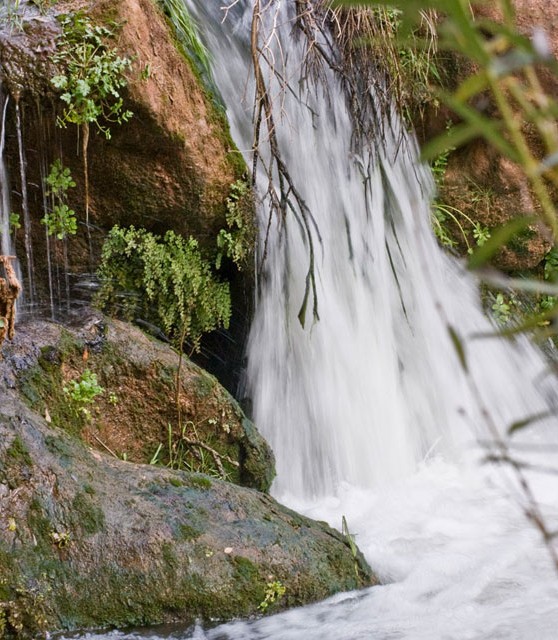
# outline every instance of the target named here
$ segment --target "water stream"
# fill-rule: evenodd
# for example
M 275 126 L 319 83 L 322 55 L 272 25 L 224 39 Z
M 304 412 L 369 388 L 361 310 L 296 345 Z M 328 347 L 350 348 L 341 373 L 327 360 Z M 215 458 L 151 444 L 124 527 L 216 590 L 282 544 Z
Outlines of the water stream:
M 10 216 L 10 203 L 9 182 L 7 169 L 4 157 L 4 153 L 6 134 L 6 117 L 9 101 L 9 97 L 3 93 L 0 85 L 0 113 L 1 117 L 0 128 L 0 221 L 1 255 L 13 255 L 13 248 L 11 239 Z
M 315 218 L 316 270 L 320 321 L 301 327 L 298 318 L 308 261 L 308 248 L 296 222 L 272 220 L 248 352 L 247 388 L 252 399 L 255 422 L 271 443 L 277 456 L 278 477 L 273 495 L 293 508 L 339 527 L 343 514 L 383 586 L 357 593 L 341 594 L 326 602 L 253 622 L 237 622 L 207 631 L 199 627 L 170 633 L 150 632 L 150 637 L 229 639 L 356 639 L 376 640 L 555 639 L 558 627 L 558 579 L 540 535 L 525 516 L 526 499 L 510 469 L 479 463 L 499 433 L 504 433 L 512 422 L 556 406 L 548 364 L 524 338 L 513 342 L 477 336 L 495 330 L 481 309 L 477 284 L 461 265 L 440 251 L 429 226 L 429 204 L 433 187 L 428 170 L 419 164 L 415 141 L 403 131 L 394 114 L 386 122 L 382 143 L 356 155 L 351 144 L 351 122 L 338 80 L 326 70 L 329 94 L 298 85 L 304 42 L 293 37 L 291 15 L 282 10 L 276 16 L 277 33 L 272 39 L 276 59 L 287 58 L 286 76 L 294 91 L 283 93 L 273 78 L 268 79 L 284 117 L 277 113 L 279 143 L 286 163 Z M 249 76 L 250 3 L 237 3 L 223 24 L 219 2 L 188 0 L 212 55 L 216 83 L 225 103 L 234 138 L 244 152 L 251 148 L 253 90 Z M 556 466 L 556 439 L 549 419 L 506 444 L 526 462 Z M 550 529 L 558 528 L 558 476 L 537 471 L 526 475 Z M 467 356 L 468 373 L 463 370 L 449 328 L 461 338 Z M 98 638 L 140 638 L 146 634 L 113 632 Z M 260 228 L 266 229 L 268 211 L 262 203 Z
M 35 300 L 34 271 L 33 249 L 31 238 L 31 221 L 29 207 L 27 187 L 27 165 L 25 155 L 25 150 L 23 140 L 23 128 L 20 105 L 19 104 L 19 97 L 15 98 L 15 115 L 20 174 L 22 210 L 23 214 L 24 242 L 27 266 L 27 281 L 26 294 L 30 307 L 33 308 Z

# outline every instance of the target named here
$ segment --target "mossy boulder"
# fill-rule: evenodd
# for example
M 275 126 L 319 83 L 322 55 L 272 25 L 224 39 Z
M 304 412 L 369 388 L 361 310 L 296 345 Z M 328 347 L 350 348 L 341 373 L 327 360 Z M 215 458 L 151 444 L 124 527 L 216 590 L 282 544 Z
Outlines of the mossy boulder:
M 6 366 L 14 365 L 21 350 L 27 353 L 25 366 L 13 374 L 14 381 L 30 407 L 46 418 L 52 425 L 79 437 L 93 447 L 133 462 L 158 462 L 172 467 L 208 473 L 263 491 L 268 491 L 275 473 L 273 455 L 268 445 L 242 411 L 237 403 L 215 378 L 193 363 L 185 356 L 181 359 L 169 345 L 147 335 L 137 327 L 91 312 L 79 326 L 71 328 L 48 322 L 39 322 L 20 328 L 14 343 L 6 346 Z M 87 376 L 93 376 L 100 390 L 87 402 Z M 85 385 L 84 398 L 72 391 L 78 384 Z
M 286 594 L 271 606 L 273 610 L 304 604 L 346 590 L 372 584 L 376 580 L 360 555 L 354 556 L 346 539 L 340 533 L 286 509 L 266 494 L 206 475 L 128 462 L 94 449 L 55 421 L 53 398 L 49 410 L 36 382 L 25 377 L 46 358 L 45 376 L 54 375 L 74 360 L 66 352 L 86 330 L 67 332 L 49 323 L 21 327 L 15 341 L 4 346 L 4 360 L 0 365 L 0 552 L 0 636 L 38 638 L 46 630 L 138 625 L 201 619 L 214 621 L 258 614 L 269 582 L 281 582 Z M 111 339 L 113 354 L 126 343 L 130 348 L 129 369 L 148 370 L 152 355 L 144 353 L 149 340 L 128 343 L 122 327 L 109 326 L 107 334 L 117 332 L 120 340 Z M 28 397 L 32 386 L 38 394 L 31 408 L 18 389 L 26 379 Z M 94 367 L 95 351 L 110 348 L 90 342 L 88 364 Z M 172 352 L 160 345 L 148 347 L 171 359 Z M 55 349 L 44 350 L 45 341 Z

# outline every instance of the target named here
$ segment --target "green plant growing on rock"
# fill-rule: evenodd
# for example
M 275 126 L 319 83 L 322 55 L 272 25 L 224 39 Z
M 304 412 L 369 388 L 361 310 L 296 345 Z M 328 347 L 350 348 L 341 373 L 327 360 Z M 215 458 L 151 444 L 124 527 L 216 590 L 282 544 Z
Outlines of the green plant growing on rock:
M 227 210 L 226 217 L 227 229 L 221 229 L 217 237 L 217 244 L 218 250 L 215 263 L 218 270 L 221 266 L 223 257 L 227 257 L 233 261 L 239 269 L 245 267 L 252 252 L 255 234 L 255 224 L 253 218 L 254 207 L 252 190 L 245 180 L 238 180 L 231 185 L 231 192 L 226 202 Z
M 63 390 L 71 402 L 76 412 L 82 414 L 88 419 L 91 415 L 88 406 L 92 404 L 97 396 L 104 393 L 104 388 L 98 384 L 97 375 L 86 368 L 78 379 L 69 381 Z
M 70 545 L 71 541 L 71 537 L 69 533 L 65 531 L 52 531 L 50 534 L 50 538 L 52 542 L 57 548 L 61 549 L 65 548 Z
M 453 249 L 457 247 L 458 243 L 457 239 L 453 236 L 447 224 L 450 220 L 459 230 L 459 235 L 466 247 L 467 252 L 470 256 L 474 252 L 474 247 L 470 240 L 468 230 L 465 228 L 464 223 L 471 229 L 474 243 L 478 247 L 483 246 L 491 236 L 490 230 L 485 226 L 480 223 L 475 221 L 468 215 L 459 209 L 437 200 L 432 203 L 432 210 L 431 221 L 434 232 L 440 243 L 447 248 Z
M 224 465 L 238 469 L 239 463 L 226 454 L 221 453 L 200 438 L 195 424 L 191 421 L 187 421 L 174 428 L 170 423 L 167 427 L 167 439 L 166 446 L 160 443 L 150 461 L 151 465 L 162 464 L 172 469 L 206 474 L 210 476 L 227 480 L 230 479 L 230 475 Z M 213 422 L 208 419 L 209 424 Z
M 280 581 L 276 580 L 277 581 L 269 582 L 267 583 L 265 591 L 265 597 L 263 601 L 258 605 L 258 609 L 265 614 L 268 610 L 271 605 L 275 603 L 284 596 L 286 592 L 286 588 Z
M 206 332 L 221 327 L 228 327 L 231 312 L 229 284 L 218 280 L 212 272 L 211 263 L 202 256 L 197 241 L 193 238 L 184 238 L 169 230 L 164 237 L 133 227 L 126 229 L 115 226 L 108 235 L 103 248 L 99 273 L 102 284 L 96 301 L 102 308 L 113 311 L 129 320 L 138 318 L 157 323 L 166 335 L 179 345 L 188 339 L 194 350 L 199 350 L 201 337 Z
M 497 322 L 501 324 L 505 324 L 510 321 L 510 317 L 511 307 L 506 301 L 503 294 L 500 291 L 496 296 L 494 302 L 491 307 L 492 311 Z
M 69 123 L 77 125 L 81 132 L 82 151 L 84 167 L 85 211 L 86 222 L 89 234 L 89 192 L 88 147 L 91 125 L 95 126 L 108 140 L 111 136 L 110 124 L 115 123 L 120 124 L 130 119 L 133 114 L 124 108 L 121 91 L 127 84 L 125 73 L 131 66 L 130 59 L 119 55 L 117 49 L 107 46 L 106 41 L 114 36 L 114 32 L 103 26 L 93 25 L 89 18 L 80 13 L 64 15 L 60 18 L 62 30 L 54 60 L 62 71 L 51 79 L 52 85 L 61 92 L 60 98 L 64 104 L 62 113 L 57 120 L 58 125 L 64 127 Z
M 101 285 L 96 304 L 129 320 L 140 318 L 157 324 L 178 347 L 188 340 L 193 350 L 199 350 L 203 333 L 222 327 L 228 327 L 230 316 L 230 293 L 228 283 L 219 281 L 212 271 L 211 262 L 203 257 L 196 240 L 190 237 L 186 239 L 170 230 L 162 237 L 141 229 L 131 227 L 126 229 L 116 226 L 110 231 L 103 247 L 101 264 L 99 270 Z
M 52 201 L 51 211 L 46 213 L 41 221 L 46 227 L 49 236 L 55 236 L 59 241 L 64 239 L 70 235 L 75 235 L 77 231 L 77 225 L 75 211 L 69 208 L 67 201 L 67 193 L 69 189 L 76 186 L 69 169 L 64 167 L 61 160 L 57 159 L 51 166 L 50 173 L 45 179 L 46 187 L 46 195 L 51 197 Z

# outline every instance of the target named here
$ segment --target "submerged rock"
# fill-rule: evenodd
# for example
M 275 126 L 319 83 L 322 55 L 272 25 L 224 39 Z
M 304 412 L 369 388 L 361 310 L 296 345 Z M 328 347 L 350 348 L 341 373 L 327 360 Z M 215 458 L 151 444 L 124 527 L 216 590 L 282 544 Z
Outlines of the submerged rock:
M 32 395 L 31 373 L 49 375 L 71 363 L 60 348 L 92 332 L 98 317 L 84 328 L 64 333 L 60 327 L 46 322 L 22 328 L 13 343 L 4 345 L 5 360 L 0 364 L 0 485 L 0 638 L 4 627 L 8 636 L 39 637 L 44 630 L 147 624 L 172 621 L 221 620 L 257 614 L 271 583 L 279 582 L 286 592 L 271 608 L 294 606 L 323 598 L 335 592 L 371 584 L 376 581 L 360 555 L 354 556 L 347 540 L 336 531 L 287 510 L 265 494 L 205 475 L 122 461 L 97 450 L 59 426 L 55 426 L 53 397 L 45 419 L 47 400 L 40 395 L 31 402 L 43 415 L 29 407 L 18 388 Z M 136 336 L 137 329 L 128 329 L 121 323 L 111 323 L 98 341 L 89 340 L 88 367 L 102 351 L 128 349 L 130 370 L 147 371 L 156 352 L 159 362 L 178 358 L 165 346 Z M 231 399 L 222 392 L 220 405 L 226 413 Z M 203 375 L 187 363 L 187 376 Z

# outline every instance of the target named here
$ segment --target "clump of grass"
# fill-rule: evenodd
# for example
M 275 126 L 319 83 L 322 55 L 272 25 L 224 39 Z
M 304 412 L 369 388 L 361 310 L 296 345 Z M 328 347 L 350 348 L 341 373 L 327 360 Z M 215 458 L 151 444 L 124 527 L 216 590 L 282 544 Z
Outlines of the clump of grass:
M 175 30 L 178 40 L 184 49 L 186 54 L 191 57 L 202 72 L 209 73 L 210 69 L 210 56 L 207 49 L 199 37 L 197 25 L 188 12 L 182 0 L 159 0 L 161 7 L 170 20 Z

